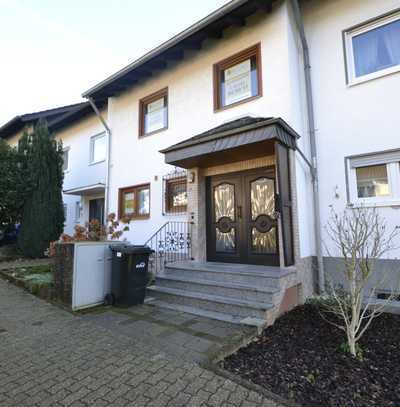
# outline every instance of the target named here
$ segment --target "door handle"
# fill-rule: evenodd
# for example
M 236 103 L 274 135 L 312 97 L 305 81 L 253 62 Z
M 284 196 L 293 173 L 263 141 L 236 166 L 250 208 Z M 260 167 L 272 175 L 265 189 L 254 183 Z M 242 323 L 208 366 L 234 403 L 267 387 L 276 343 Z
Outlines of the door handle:
M 237 208 L 238 214 L 238 219 L 241 219 L 242 217 L 242 206 L 238 206 Z

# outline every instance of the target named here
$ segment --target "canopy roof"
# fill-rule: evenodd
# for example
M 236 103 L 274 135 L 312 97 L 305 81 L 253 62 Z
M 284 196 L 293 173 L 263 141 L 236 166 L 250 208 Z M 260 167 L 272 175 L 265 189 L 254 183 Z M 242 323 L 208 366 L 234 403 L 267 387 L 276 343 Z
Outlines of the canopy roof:
M 165 156 L 166 163 L 184 168 L 190 168 L 196 166 L 203 166 L 231 162 L 253 158 L 273 153 L 273 145 L 272 140 L 278 141 L 289 148 L 296 149 L 296 141 L 299 136 L 282 118 L 267 118 L 247 116 L 221 125 L 190 138 L 184 141 L 173 145 L 161 151 Z

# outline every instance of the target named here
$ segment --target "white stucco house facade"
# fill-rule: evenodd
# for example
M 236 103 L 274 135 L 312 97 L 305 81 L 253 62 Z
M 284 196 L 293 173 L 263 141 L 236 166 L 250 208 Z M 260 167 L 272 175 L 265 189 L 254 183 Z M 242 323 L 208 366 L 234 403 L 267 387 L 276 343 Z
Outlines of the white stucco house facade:
M 397 134 L 400 123 L 397 98 L 400 87 L 400 5 L 398 0 L 308 0 L 234 0 L 84 93 L 95 112 L 55 131 L 71 149 L 71 164 L 65 183 L 66 201 L 72 212 L 77 192 L 84 212 L 88 213 L 88 200 L 104 196 L 106 211 L 132 217 L 130 231 L 124 236 L 134 244 L 150 244 L 156 251 L 157 282 L 148 291 L 158 305 L 237 322 L 257 323 L 261 320 L 272 321 L 278 315 L 316 293 L 327 275 L 334 276 L 341 258 L 329 257 L 322 244 L 331 245 L 324 229 L 333 207 L 337 211 L 361 205 L 377 207 L 392 228 L 398 226 L 400 202 L 400 147 Z M 379 267 L 391 273 L 392 283 L 399 275 L 399 249 L 380 262 Z M 105 160 L 92 166 L 91 137 L 104 137 Z M 85 170 L 77 164 L 85 162 Z
M 75 225 L 80 224 L 82 225 L 94 218 L 104 220 L 104 199 L 106 175 L 107 141 L 104 130 L 88 102 L 76 104 L 18 116 L 3 125 L 0 129 L 0 137 L 5 139 L 10 145 L 16 146 L 25 129 L 29 130 L 40 120 L 45 120 L 48 124 L 49 129 L 54 136 L 63 143 L 64 155 L 64 173 L 63 196 L 65 216 L 65 224 L 64 233 L 73 235 Z

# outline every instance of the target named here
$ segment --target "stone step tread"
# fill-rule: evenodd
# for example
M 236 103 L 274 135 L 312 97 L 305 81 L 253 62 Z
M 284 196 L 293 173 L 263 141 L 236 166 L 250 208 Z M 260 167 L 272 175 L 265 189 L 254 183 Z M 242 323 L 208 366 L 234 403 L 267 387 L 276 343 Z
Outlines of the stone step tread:
M 295 268 L 290 267 L 284 268 L 268 266 L 250 265 L 230 263 L 199 262 L 189 261 L 184 261 L 180 262 L 170 263 L 165 266 L 165 273 L 172 272 L 175 270 L 206 272 L 210 272 L 232 274 L 255 276 L 267 278 L 282 278 L 292 274 L 296 273 Z
M 240 324 L 257 327 L 259 329 L 265 327 L 267 324 L 266 320 L 258 318 L 250 317 L 240 317 L 220 312 L 210 311 L 203 309 L 184 305 L 165 302 L 154 298 L 146 299 L 146 304 L 157 306 L 161 308 L 165 308 L 196 315 L 201 317 L 213 319 L 222 321 L 233 324 Z
M 190 298 L 198 299 L 203 300 L 225 304 L 232 305 L 241 306 L 256 309 L 267 310 L 273 308 L 274 304 L 261 302 L 243 300 L 220 296 L 198 292 L 184 290 L 172 288 L 163 287 L 155 285 L 151 285 L 147 289 L 152 292 L 157 292 Z
M 272 294 L 281 291 L 275 287 L 262 287 L 250 284 L 239 283 L 223 282 L 223 281 L 199 279 L 188 277 L 184 277 L 174 276 L 172 271 L 168 274 L 162 273 L 156 276 L 156 280 L 158 279 L 170 281 L 176 281 L 180 282 L 197 284 L 202 285 L 206 285 L 212 287 L 219 287 L 236 289 L 241 290 L 249 290 L 259 292 Z

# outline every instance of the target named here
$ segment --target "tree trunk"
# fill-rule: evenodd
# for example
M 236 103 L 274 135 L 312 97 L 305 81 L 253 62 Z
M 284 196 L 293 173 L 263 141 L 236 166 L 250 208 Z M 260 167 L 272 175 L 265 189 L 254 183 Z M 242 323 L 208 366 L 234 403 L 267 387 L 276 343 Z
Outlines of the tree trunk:
M 356 350 L 356 344 L 354 332 L 348 332 L 347 336 L 348 338 L 348 340 L 349 350 L 352 355 L 352 356 L 357 357 Z

